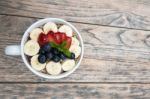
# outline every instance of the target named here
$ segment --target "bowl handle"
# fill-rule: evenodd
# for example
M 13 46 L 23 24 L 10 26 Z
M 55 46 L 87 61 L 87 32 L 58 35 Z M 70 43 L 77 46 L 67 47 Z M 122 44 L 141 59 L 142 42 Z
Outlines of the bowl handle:
M 16 56 L 21 55 L 21 46 L 19 45 L 10 45 L 11 46 L 7 46 L 5 49 L 5 54 L 7 55 Z

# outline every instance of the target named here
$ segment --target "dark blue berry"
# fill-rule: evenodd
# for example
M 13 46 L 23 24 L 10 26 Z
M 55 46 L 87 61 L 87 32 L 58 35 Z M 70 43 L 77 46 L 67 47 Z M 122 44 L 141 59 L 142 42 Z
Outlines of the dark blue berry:
M 39 54 L 45 54 L 45 51 L 41 48 L 40 47 Z
M 51 49 L 51 45 L 48 43 L 44 45 L 43 44 L 42 48 L 45 52 L 49 52 Z
M 60 53 L 59 56 L 62 60 L 65 60 L 66 58 L 66 56 L 62 53 Z
M 55 48 L 54 47 L 51 51 L 54 55 L 58 55 L 59 53 L 59 51 Z
M 54 62 L 59 62 L 60 61 L 60 57 L 59 57 L 55 55 L 52 59 Z
M 46 54 L 47 57 L 50 61 L 53 57 L 54 56 L 52 52 L 49 52 L 47 53 Z
M 73 53 L 72 52 L 70 57 L 71 59 L 75 59 L 75 54 Z
M 38 58 L 38 61 L 43 64 L 44 63 L 46 62 L 46 56 L 44 54 L 40 54 Z

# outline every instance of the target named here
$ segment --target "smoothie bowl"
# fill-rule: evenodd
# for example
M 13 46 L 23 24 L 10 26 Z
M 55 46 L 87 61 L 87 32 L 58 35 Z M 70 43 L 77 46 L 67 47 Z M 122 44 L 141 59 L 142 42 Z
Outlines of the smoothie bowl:
M 6 55 L 21 55 L 24 63 L 33 73 L 41 77 L 51 79 L 59 79 L 67 76 L 75 71 L 79 66 L 83 57 L 83 52 L 84 50 L 82 37 L 78 31 L 73 25 L 66 21 L 58 18 L 45 18 L 47 19 L 42 19 L 32 24 L 25 32 L 23 36 L 21 41 L 21 45 L 19 46 L 11 45 L 13 46 L 7 46 L 5 50 Z

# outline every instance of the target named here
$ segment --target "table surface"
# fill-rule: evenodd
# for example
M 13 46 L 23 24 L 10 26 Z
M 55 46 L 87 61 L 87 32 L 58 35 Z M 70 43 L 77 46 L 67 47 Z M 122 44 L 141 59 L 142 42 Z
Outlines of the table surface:
M 0 99 L 60 99 L 150 99 L 150 0 L 0 0 L 0 46 Z M 9 45 L 15 44 L 19 44 L 22 36 L 24 32 L 31 24 L 40 19 L 48 17 L 53 17 L 62 18 L 72 23 L 80 32 L 83 38 L 85 46 L 85 51 L 83 60 L 80 67 L 72 74 L 65 78 L 58 80 L 51 80 L 45 79 L 38 77 L 29 71 L 22 61 L 21 56 L 6 56 L 4 53 L 4 48 Z

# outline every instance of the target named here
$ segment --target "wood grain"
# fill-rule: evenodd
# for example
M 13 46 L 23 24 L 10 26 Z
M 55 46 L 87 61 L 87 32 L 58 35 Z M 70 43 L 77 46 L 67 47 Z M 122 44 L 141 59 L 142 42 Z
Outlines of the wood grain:
M 148 0 L 123 0 L 125 1 L 119 0 L 60 0 L 12 0 L 0 0 L 0 14 L 15 15 L 23 16 L 40 18 L 49 17 L 56 17 L 63 18 L 69 21 L 80 22 L 95 24 L 105 25 L 121 27 L 133 28 L 150 30 L 150 13 L 149 8 L 150 10 L 150 1 Z
M 150 99 L 150 85 L 148 84 L 144 85 L 136 84 L 0 84 L 0 97 L 3 99 L 44 99 L 42 98 L 47 99 Z
M 8 45 L 19 44 L 22 36 L 27 27 L 37 20 L 33 18 L 25 18 L 21 17 L 11 16 L 0 15 L 0 21 L 1 25 L 0 30 L 0 58 L 0 73 L 0 82 L 45 82 L 43 81 L 52 82 L 139 82 L 150 83 L 150 32 L 148 31 L 135 30 L 119 28 L 107 27 L 102 26 L 85 24 L 77 23 L 71 23 L 75 25 L 80 32 L 84 40 L 85 48 L 84 58 L 82 62 L 80 67 L 72 74 L 66 78 L 58 80 L 47 80 L 36 76 L 29 71 L 24 64 L 21 59 L 21 57 L 6 56 L 4 53 L 4 48 Z

